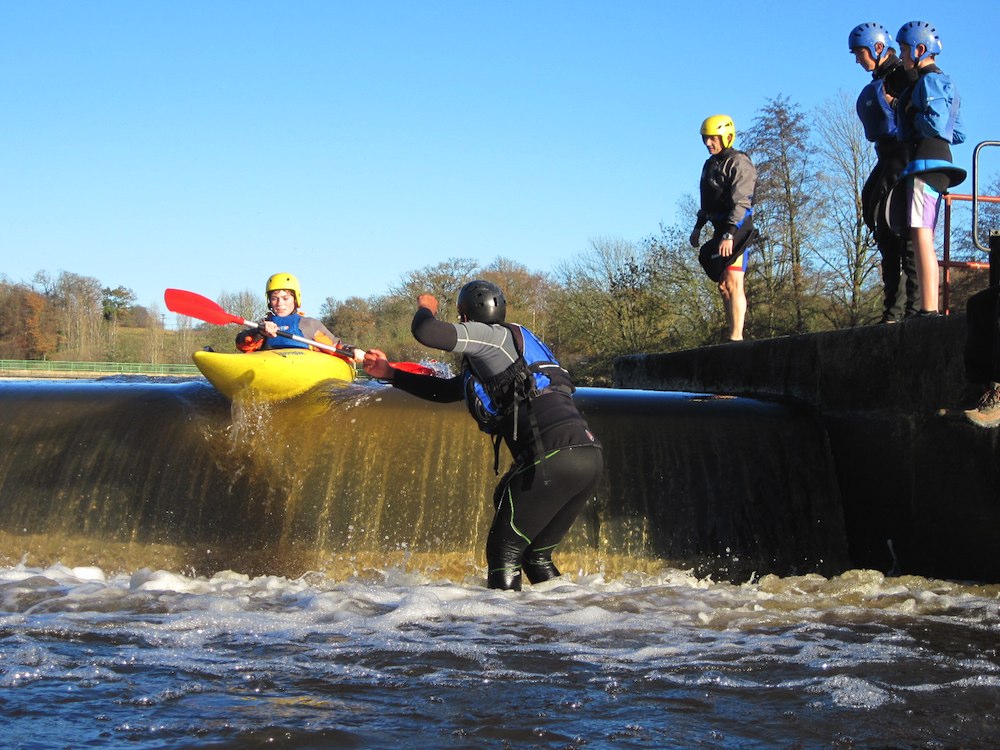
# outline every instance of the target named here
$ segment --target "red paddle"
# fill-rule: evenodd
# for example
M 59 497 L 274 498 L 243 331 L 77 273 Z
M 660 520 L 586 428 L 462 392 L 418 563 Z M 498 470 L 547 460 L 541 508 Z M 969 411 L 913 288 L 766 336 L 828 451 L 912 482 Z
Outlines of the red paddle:
M 166 289 L 164 295 L 165 304 L 169 311 L 198 319 L 211 324 L 224 325 L 232 323 L 249 327 L 259 327 L 258 323 L 227 312 L 215 302 L 201 295 L 188 291 L 176 289 Z M 283 331 L 278 331 L 279 336 L 291 339 L 325 351 L 353 362 L 352 348 L 330 345 Z M 411 362 L 391 362 L 392 367 L 417 374 L 434 375 L 435 371 L 429 367 Z

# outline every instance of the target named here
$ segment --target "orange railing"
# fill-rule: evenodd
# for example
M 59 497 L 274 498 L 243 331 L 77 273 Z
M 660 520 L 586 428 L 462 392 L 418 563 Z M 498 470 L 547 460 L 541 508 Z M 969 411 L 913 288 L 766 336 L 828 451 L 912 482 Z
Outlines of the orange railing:
M 942 258 L 938 263 L 942 271 L 941 282 L 942 306 L 944 314 L 950 314 L 950 269 L 990 270 L 990 263 L 988 259 L 983 261 L 951 261 L 950 245 L 952 224 L 951 219 L 951 210 L 953 201 L 973 201 L 973 196 L 968 194 L 948 193 L 944 195 L 944 226 L 942 248 Z M 976 199 L 981 202 L 994 203 L 1000 203 L 1000 196 L 980 196 Z
M 1000 283 L 1000 249 L 998 241 L 1000 237 L 996 231 L 991 232 L 987 243 L 980 242 L 979 223 L 979 202 L 1000 203 L 1000 197 L 981 195 L 979 189 L 979 159 L 982 148 L 1000 146 L 1000 141 L 984 141 L 977 144 L 973 154 L 972 172 L 973 194 L 945 194 L 943 258 L 939 263 L 942 270 L 941 287 L 943 313 L 950 314 L 950 272 L 952 268 L 984 269 L 989 272 L 989 285 Z M 952 261 L 950 255 L 951 225 L 951 211 L 952 203 L 957 200 L 967 200 L 972 202 L 972 239 L 975 247 L 987 254 L 987 261 Z

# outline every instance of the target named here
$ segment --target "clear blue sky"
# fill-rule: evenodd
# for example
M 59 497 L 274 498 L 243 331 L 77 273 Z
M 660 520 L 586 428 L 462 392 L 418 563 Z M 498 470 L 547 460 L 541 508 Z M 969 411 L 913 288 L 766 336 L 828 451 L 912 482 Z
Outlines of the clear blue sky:
M 335 0 L 0 0 L 0 275 L 26 282 L 38 271 L 69 271 L 133 289 L 140 304 L 162 308 L 162 290 L 170 285 L 208 295 L 261 288 L 270 272 L 291 271 L 302 279 L 307 312 L 317 313 L 323 299 L 382 294 L 406 272 L 456 257 L 509 258 L 547 272 L 604 237 L 638 240 L 677 220 L 677 200 L 694 191 L 705 154 L 697 131 L 702 118 L 720 111 L 734 116 L 738 128 L 749 124 L 767 99 L 783 95 L 807 111 L 844 90 L 854 97 L 868 79 L 847 51 L 847 34 L 856 24 L 873 19 L 894 31 L 907 20 L 930 20 L 944 39 L 939 64 L 960 87 L 969 142 L 955 149 L 956 162 L 970 169 L 975 142 L 1000 139 L 1000 5 L 982 0 L 927 4 L 928 13 L 899 2 L 701 4 L 619 0 L 339 2 Z M 983 172 L 1000 168 L 999 147 L 983 153 Z M 721 30 L 710 24 L 718 7 L 728 17 Z

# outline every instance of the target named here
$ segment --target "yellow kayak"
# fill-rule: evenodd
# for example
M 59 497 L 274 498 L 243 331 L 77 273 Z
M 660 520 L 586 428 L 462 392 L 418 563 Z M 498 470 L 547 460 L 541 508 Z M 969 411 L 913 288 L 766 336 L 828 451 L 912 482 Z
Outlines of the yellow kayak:
M 199 351 L 193 354 L 194 363 L 214 387 L 230 399 L 244 389 L 251 389 L 256 396 L 268 401 L 277 401 L 297 396 L 324 382 L 331 381 L 352 382 L 356 376 L 353 364 L 338 356 L 300 348 L 289 348 L 246 353 L 226 353 Z

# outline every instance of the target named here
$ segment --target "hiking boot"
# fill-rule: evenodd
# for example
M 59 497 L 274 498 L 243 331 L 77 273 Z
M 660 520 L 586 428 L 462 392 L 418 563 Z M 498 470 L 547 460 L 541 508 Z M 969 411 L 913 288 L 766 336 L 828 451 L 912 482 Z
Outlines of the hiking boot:
M 1000 425 L 1000 384 L 994 383 L 980 399 L 976 407 L 964 412 L 966 419 L 973 424 L 986 428 L 992 428 Z

